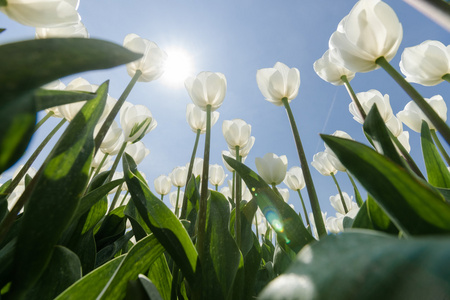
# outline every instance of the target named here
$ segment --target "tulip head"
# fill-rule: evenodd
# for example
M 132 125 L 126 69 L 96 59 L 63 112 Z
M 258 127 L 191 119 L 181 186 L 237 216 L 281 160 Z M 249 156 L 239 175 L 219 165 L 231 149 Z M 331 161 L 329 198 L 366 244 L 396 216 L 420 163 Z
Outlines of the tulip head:
M 368 114 L 374 104 L 376 105 L 379 112 L 384 122 L 388 122 L 391 117 L 393 116 L 393 112 L 390 103 L 388 94 L 382 95 L 378 90 L 372 89 L 366 92 L 361 92 L 356 95 L 365 113 Z M 349 110 L 352 115 L 354 120 L 361 124 L 364 124 L 364 119 L 361 115 L 355 103 L 352 101 L 349 105 Z
M 209 181 L 211 185 L 216 186 L 221 186 L 224 182 L 226 177 L 227 177 L 224 171 L 223 167 L 217 164 L 214 164 L 209 166 Z
M 258 70 L 256 76 L 257 83 L 260 90 L 266 100 L 278 106 L 283 105 L 282 100 L 283 98 L 287 98 L 288 102 L 292 101 L 298 95 L 298 91 L 300 84 L 300 74 L 298 68 L 290 68 L 281 62 L 277 62 L 273 68 L 266 68 Z
M 285 179 L 286 175 L 288 161 L 285 155 L 280 156 L 280 157 L 273 153 L 266 153 L 263 158 L 258 158 L 260 157 L 255 158 L 255 163 L 258 173 L 264 180 L 267 184 L 272 185 L 277 185 L 281 183 Z
M 122 127 L 124 134 L 124 140 L 127 142 L 134 142 L 138 141 L 157 126 L 157 122 L 152 116 L 151 112 L 146 106 L 142 105 L 133 105 L 129 102 L 125 102 L 120 111 L 120 123 Z
M 161 175 L 154 180 L 154 184 L 156 192 L 160 195 L 166 195 L 170 192 L 172 185 L 171 181 L 169 177 L 165 175 Z
M 240 119 L 236 119 L 232 120 L 224 120 L 222 127 L 222 131 L 225 139 L 230 149 L 234 149 L 237 147 L 242 148 L 246 146 L 249 141 L 251 133 L 251 125 L 247 124 L 244 120 Z
M 162 76 L 164 69 L 164 65 L 167 59 L 167 54 L 154 43 L 135 34 L 128 34 L 125 38 L 123 44 L 124 47 L 134 52 L 144 55 L 139 59 L 126 65 L 128 74 L 133 77 L 138 69 L 142 72 L 142 73 L 137 81 L 145 82 L 149 82 L 157 79 Z
M 367 72 L 379 68 L 375 61 L 380 57 L 384 57 L 389 62 L 395 55 L 401 42 L 403 35 L 403 30 L 397 16 L 391 7 L 384 2 L 379 0 L 360 0 L 355 5 L 347 16 L 342 19 L 338 26 L 337 31 L 333 33 L 329 41 L 331 59 L 337 63 L 354 72 Z
M 190 102 L 187 106 L 186 113 L 186 119 L 193 132 L 195 132 L 196 133 L 199 129 L 201 134 L 202 134 L 206 132 L 206 112 L 201 109 L 194 104 Z M 211 115 L 211 126 L 212 126 L 216 123 L 218 119 L 220 114 L 216 111 L 213 111 Z
M 426 121 L 430 129 L 436 129 L 434 126 L 417 105 L 415 102 L 411 101 L 406 104 L 405 108 L 397 114 L 397 118 L 410 128 L 415 131 L 420 133 L 421 129 L 422 121 Z M 447 119 L 447 107 L 445 102 L 441 95 L 436 95 L 430 98 L 425 98 L 429 105 L 434 109 L 441 119 L 445 122 Z
M 293 167 L 292 167 L 287 171 L 286 176 L 284 180 L 284 182 L 291 190 L 296 191 L 303 189 L 305 186 L 305 182 L 302 170 L 299 166 L 295 166 Z
M 89 38 L 89 33 L 84 25 L 80 20 L 80 22 L 72 24 L 63 27 L 41 28 L 36 28 L 35 35 L 36 39 L 57 38 Z
M 347 80 L 350 81 L 355 77 L 355 73 L 338 64 L 337 64 L 330 59 L 329 50 L 327 50 L 323 56 L 315 62 L 313 66 L 315 71 L 319 77 L 328 82 L 334 85 L 343 85 L 344 81 L 342 80 L 342 76 L 346 76 Z
M 433 86 L 443 81 L 442 77 L 447 74 L 450 74 L 450 45 L 446 46 L 441 42 L 432 40 L 428 40 L 414 47 L 405 48 L 402 54 L 400 64 L 400 69 L 405 76 L 407 81 L 421 84 L 427 86 Z
M 311 164 L 318 172 L 325 176 L 330 176 L 336 174 L 338 170 L 337 170 L 331 162 L 329 158 L 330 155 L 326 152 L 319 152 L 314 155 Z
M 211 107 L 211 111 L 214 111 L 220 107 L 224 100 L 226 92 L 227 84 L 226 77 L 221 73 L 205 72 L 201 72 L 195 77 L 190 77 L 185 80 L 185 86 L 188 93 L 194 104 L 198 106 L 202 110 L 206 111 L 206 108 L 209 104 Z
M 137 165 L 141 163 L 146 156 L 150 153 L 150 150 L 146 148 L 143 142 L 139 141 L 132 144 L 128 144 L 125 149 L 126 153 L 131 156 Z
M 182 187 L 186 185 L 188 169 L 186 166 L 180 166 L 175 168 L 174 168 L 172 172 L 169 175 L 170 178 L 173 185 L 177 187 Z

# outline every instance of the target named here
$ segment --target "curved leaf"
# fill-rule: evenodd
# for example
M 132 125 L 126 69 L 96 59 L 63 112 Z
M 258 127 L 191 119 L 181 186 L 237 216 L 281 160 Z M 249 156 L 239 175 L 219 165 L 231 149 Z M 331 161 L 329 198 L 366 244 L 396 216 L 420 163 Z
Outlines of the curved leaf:
M 333 299 L 337 300 L 370 299 L 444 299 L 450 294 L 450 273 L 447 267 L 450 263 L 450 238 L 414 238 L 406 240 L 401 240 L 388 235 L 377 233 L 373 231 L 357 230 L 336 235 L 326 236 L 318 242 L 304 248 L 298 255 L 295 261 L 284 274 L 275 279 L 263 290 L 257 299 Z
M 412 235 L 446 233 L 450 232 L 450 206 L 444 200 L 441 194 L 416 176 L 411 174 L 405 169 L 366 146 L 357 142 L 331 136 L 321 135 L 323 139 L 344 165 L 361 184 L 395 224 L 399 228 L 406 234 Z
M 49 108 L 66 104 L 94 99 L 96 96 L 96 94 L 87 92 L 77 91 L 53 90 L 39 89 L 34 94 L 35 107 L 36 111 L 40 111 Z

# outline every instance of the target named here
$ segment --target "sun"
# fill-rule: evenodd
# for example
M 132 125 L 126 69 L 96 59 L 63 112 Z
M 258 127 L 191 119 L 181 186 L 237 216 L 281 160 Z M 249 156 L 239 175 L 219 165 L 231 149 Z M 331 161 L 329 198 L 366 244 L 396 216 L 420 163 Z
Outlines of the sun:
M 161 79 L 163 83 L 172 87 L 173 88 L 179 88 L 184 87 L 184 82 L 187 77 L 194 75 L 194 65 L 193 61 L 192 56 L 183 49 L 179 48 L 170 48 L 166 50 L 168 57 L 164 67 L 164 73 Z

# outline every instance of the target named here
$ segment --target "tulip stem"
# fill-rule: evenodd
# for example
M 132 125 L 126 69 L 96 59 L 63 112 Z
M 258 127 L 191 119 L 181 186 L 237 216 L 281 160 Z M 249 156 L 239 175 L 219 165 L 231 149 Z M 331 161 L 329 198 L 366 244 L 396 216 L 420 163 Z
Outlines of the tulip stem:
M 385 70 L 403 89 L 419 107 L 445 139 L 448 145 L 450 142 L 450 129 L 447 124 L 443 121 L 432 107 L 424 99 L 403 77 L 400 73 L 396 71 L 382 55 L 375 62 Z
M 236 171 L 235 181 L 236 179 L 236 191 L 235 196 L 236 194 L 235 207 L 235 232 L 236 242 L 237 244 L 239 249 L 241 249 L 241 222 L 240 205 L 242 194 L 241 190 L 242 188 L 241 183 L 241 179 L 240 175 Z M 241 157 L 239 154 L 239 146 L 236 146 L 235 149 L 237 161 L 240 162 L 242 161 Z
M 256 212 L 254 216 L 255 220 L 255 227 L 256 235 L 259 243 L 259 237 L 260 239 L 259 235 L 258 224 L 257 214 Z
M 195 141 L 193 150 L 191 156 L 190 162 L 187 175 L 185 190 L 180 216 L 180 219 L 184 219 L 186 218 L 187 210 L 187 203 L 188 199 L 187 198 L 188 194 L 186 190 L 187 187 L 190 179 L 191 179 L 193 169 L 193 165 L 195 160 L 196 153 L 201 133 L 201 129 L 197 129 Z
M 446 74 L 443 76 L 442 75 L 442 79 L 448 82 L 450 82 L 450 73 Z
M 363 108 L 349 82 L 346 75 L 342 75 L 341 78 L 342 82 L 343 81 L 348 93 L 349 93 L 351 99 L 355 104 L 357 107 L 358 111 L 359 111 L 362 118 L 364 121 L 366 118 L 366 114 Z
M 107 215 L 109 215 L 109 214 L 114 208 L 117 202 L 122 191 L 122 188 L 123 184 L 124 183 L 120 184 L 117 188 L 115 195 L 108 210 Z
M 209 177 L 209 161 L 210 151 L 211 129 L 211 105 L 206 105 L 206 124 L 205 143 L 203 163 L 202 179 L 201 188 L 201 194 L 199 204 L 198 222 L 197 245 L 197 250 L 201 261 L 204 261 L 205 257 L 204 255 L 205 247 L 206 224 L 207 214 L 208 183 Z
M 435 130 L 434 129 L 430 129 L 430 132 L 433 139 L 437 147 L 441 153 L 441 154 L 447 163 L 448 166 L 450 166 L 450 158 L 449 156 L 442 145 L 437 135 Z
M 128 143 L 129 142 L 123 142 L 123 143 L 118 153 L 110 170 L 110 172 L 107 178 L 104 183 L 104 184 L 109 183 L 112 179 L 119 162 L 122 157 L 123 154 Z
M 348 212 L 348 209 L 346 205 L 344 197 L 340 187 L 334 174 L 332 173 L 330 173 L 331 177 L 332 177 L 337 188 L 340 196 L 341 202 L 343 206 L 345 214 L 349 213 Z
M 355 195 L 356 200 L 358 207 L 362 207 L 363 203 L 359 190 L 357 187 L 355 182 L 351 175 L 350 175 L 347 170 L 348 179 L 349 178 L 354 189 Z
M 43 148 L 47 145 L 50 140 L 56 133 L 64 124 L 66 121 L 66 119 L 62 119 L 40 144 L 29 158 L 4 192 L 6 194 L 10 194 L 17 186 L 28 170 L 36 159 L 38 155 L 42 152 Z
M 121 207 L 123 205 L 125 201 L 127 196 L 128 196 L 129 192 L 127 191 L 122 199 L 121 203 L 120 204 Z
M 177 197 L 175 207 L 175 214 L 178 218 L 179 209 L 178 204 L 179 206 L 179 201 L 180 191 L 181 187 L 179 185 L 177 188 Z
M 120 110 L 129 94 L 142 73 L 141 70 L 137 70 L 127 86 L 110 112 L 103 123 L 95 138 L 95 144 L 94 157 L 97 152 L 101 144 L 116 116 Z
M 288 100 L 285 96 L 282 100 L 285 107 L 290 122 L 300 161 L 302 170 L 304 171 L 304 176 L 307 189 L 310 200 L 310 202 L 313 213 L 316 226 L 319 236 L 323 236 L 327 234 L 320 207 L 316 192 L 310 172 L 309 166 L 306 158 L 298 131 L 296 123 L 289 104 Z
M 54 116 L 54 112 L 53 111 L 49 111 L 36 125 L 34 131 L 35 133 L 40 127 L 40 126 L 46 122 L 53 114 Z
M 160 200 L 163 201 L 164 195 L 165 194 L 161 194 Z
M 99 165 L 96 169 L 94 175 L 91 177 L 93 178 L 98 175 L 99 172 L 104 164 L 106 160 L 109 155 L 108 153 L 105 153 L 102 159 L 102 160 Z
M 303 198 L 301 194 L 300 189 L 297 190 L 297 191 L 299 195 L 303 209 L 307 225 L 309 228 L 310 230 L 311 228 L 311 227 L 307 212 L 304 202 Z
M 235 206 L 235 187 L 236 177 L 236 173 L 234 170 L 233 172 L 232 184 L 232 188 L 231 192 L 233 205 Z

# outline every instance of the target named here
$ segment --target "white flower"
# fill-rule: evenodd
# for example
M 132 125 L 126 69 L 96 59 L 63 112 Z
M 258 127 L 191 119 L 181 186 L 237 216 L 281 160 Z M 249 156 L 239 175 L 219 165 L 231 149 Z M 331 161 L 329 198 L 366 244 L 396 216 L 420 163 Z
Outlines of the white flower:
M 127 154 L 131 156 L 137 165 L 141 163 L 146 156 L 150 153 L 150 150 L 146 148 L 143 142 L 140 141 L 133 144 L 130 144 L 126 146 L 125 151 Z
M 334 62 L 330 60 L 329 51 L 328 49 L 323 56 L 315 62 L 313 66 L 315 71 L 319 77 L 328 82 L 334 85 L 343 85 L 345 81 L 342 81 L 342 76 L 346 76 L 349 83 L 354 77 L 356 72 L 353 72 L 340 65 L 339 65 Z
M 217 164 L 214 164 L 209 166 L 209 182 L 214 186 L 221 186 L 224 182 L 226 177 L 227 177 L 224 171 L 223 167 Z
M 207 106 L 210 105 L 211 107 L 211 111 L 214 111 L 220 107 L 224 100 L 226 92 L 227 86 L 227 82 L 225 76 L 221 73 L 205 72 L 201 72 L 195 77 L 190 77 L 185 80 L 185 86 L 188 93 L 194 104 L 195 104 L 200 108 L 205 111 Z
M 331 155 L 326 152 L 319 152 L 314 155 L 311 164 L 318 172 L 325 176 L 331 176 L 332 174 L 336 174 L 338 170 L 334 167 L 330 160 L 330 156 Z
M 43 28 L 36 28 L 36 32 L 35 35 L 36 39 L 59 38 L 89 38 L 89 33 L 84 25 L 80 20 L 80 22 L 68 25 L 63 27 Z
M 237 147 L 240 149 L 246 146 L 249 141 L 251 134 L 251 125 L 246 123 L 243 119 L 235 119 L 231 120 L 225 120 L 222 125 L 222 132 L 225 139 L 231 151 Z
M 345 215 L 346 214 L 342 201 L 340 194 L 338 194 L 330 197 L 329 199 L 332 206 L 337 212 L 343 215 Z M 352 201 L 353 197 L 354 196 L 349 196 L 346 192 L 342 192 L 342 193 L 347 210 L 348 211 L 352 210 L 353 209 L 357 209 L 358 207 L 356 203 Z
M 390 103 L 388 94 L 382 95 L 378 90 L 372 89 L 366 92 L 361 92 L 356 95 L 365 113 L 368 114 L 375 103 L 379 112 L 384 122 L 388 122 L 391 117 L 393 116 L 393 112 Z M 351 102 L 349 106 L 349 110 L 352 115 L 354 120 L 363 125 L 364 120 L 354 102 Z
M 167 195 L 170 191 L 172 186 L 171 181 L 169 177 L 165 175 L 160 175 L 154 180 L 154 184 L 156 192 L 161 195 Z
M 281 183 L 284 179 L 286 175 L 288 161 L 287 160 L 287 156 L 283 155 L 279 157 L 273 153 L 266 153 L 263 158 L 258 158 L 260 157 L 255 158 L 255 163 L 258 173 L 264 180 L 267 184 L 272 185 L 277 185 Z
M 186 113 L 186 119 L 193 132 L 195 132 L 196 133 L 199 129 L 201 134 L 202 134 L 206 132 L 206 112 L 201 109 L 194 104 L 190 102 L 187 106 Z M 219 112 L 215 111 L 213 111 L 211 115 L 211 127 L 216 123 L 219 117 Z
M 286 176 L 283 182 L 288 186 L 291 190 L 296 191 L 303 189 L 305 186 L 305 182 L 302 170 L 299 166 L 295 166 L 293 167 L 292 167 L 287 171 Z
M 170 174 L 169 175 L 170 178 L 172 183 L 175 187 L 182 187 L 186 185 L 188 168 L 185 166 L 180 166 L 175 168 L 174 168 Z
M 146 106 L 142 105 L 133 105 L 129 102 L 125 102 L 120 111 L 120 123 L 122 127 L 124 134 L 124 140 L 127 142 L 133 142 L 138 141 L 157 126 L 157 122 L 152 116 L 151 112 Z

